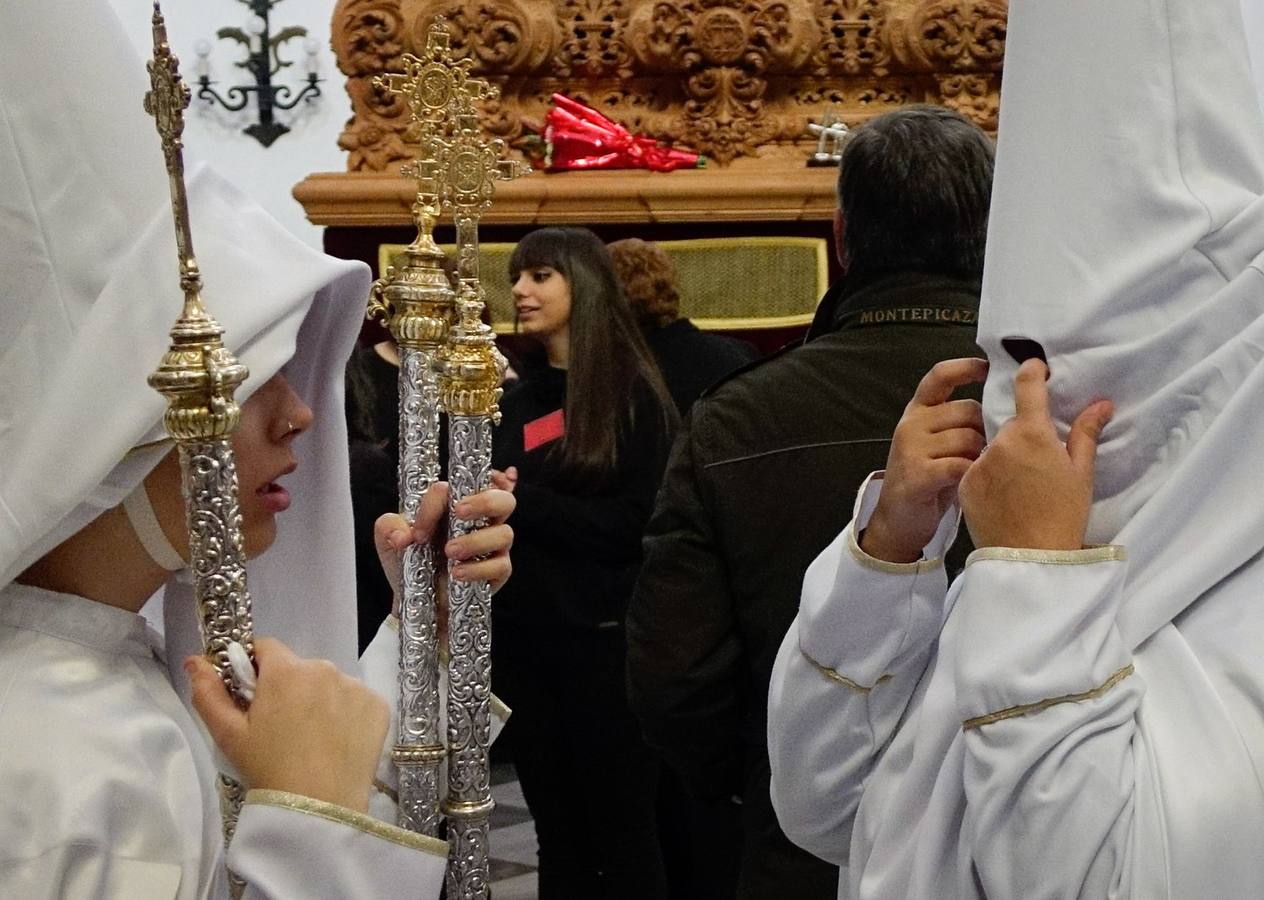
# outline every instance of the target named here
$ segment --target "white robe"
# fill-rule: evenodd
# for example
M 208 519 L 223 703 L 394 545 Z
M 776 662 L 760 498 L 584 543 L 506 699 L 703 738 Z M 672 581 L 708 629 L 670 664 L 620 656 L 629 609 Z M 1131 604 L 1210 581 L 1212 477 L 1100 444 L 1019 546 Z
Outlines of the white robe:
M 0 897 L 126 898 L 130 900 L 188 900 L 226 897 L 223 842 L 215 785 L 216 774 L 204 737 L 172 687 L 156 636 L 138 615 L 78 597 L 11 583 L 0 592 L 0 799 Z M 248 881 L 247 898 L 438 897 L 445 870 L 447 845 L 336 806 L 278 792 L 250 792 L 228 855 L 230 866 Z M 365 658 L 395 656 L 398 638 L 384 627 Z
M 979 339 L 991 362 L 983 407 L 990 435 L 1013 413 L 1013 362 L 1001 347 L 1006 336 L 1038 339 L 1050 358 L 1050 413 L 1060 432 L 1094 399 L 1108 396 L 1118 408 L 1099 448 L 1088 540 L 1124 547 L 1062 554 L 1002 550 L 978 552 L 951 588 L 937 562 L 952 523 L 946 521 L 920 564 L 900 568 L 869 559 L 854 545 L 881 487 L 868 484 L 852 523 L 806 574 L 801 610 L 780 651 L 770 689 L 769 739 L 774 803 L 788 835 L 811 851 L 846 867 L 842 895 L 859 898 L 992 897 L 1259 898 L 1264 892 L 1264 500 L 1264 213 L 1264 132 L 1243 38 L 1242 8 L 1260 9 L 1258 0 L 1012 0 Z
M 787 836 L 812 853 L 843 866 L 840 898 L 1256 898 L 1264 894 L 1264 864 L 1258 846 L 1264 830 L 1264 698 L 1258 653 L 1264 642 L 1264 616 L 1258 612 L 1264 569 L 1257 560 L 1135 651 L 1122 640 L 1116 620 L 1127 577 L 1126 554 L 1114 547 L 1074 552 L 978 551 L 949 590 L 940 557 L 955 533 L 955 512 L 946 518 L 921 563 L 898 566 L 868 558 L 854 542 L 876 503 L 881 481 L 868 482 L 852 523 L 809 567 L 800 611 L 779 652 L 770 686 L 769 733 L 773 802 Z M 1005 718 L 962 724 L 998 712 Z

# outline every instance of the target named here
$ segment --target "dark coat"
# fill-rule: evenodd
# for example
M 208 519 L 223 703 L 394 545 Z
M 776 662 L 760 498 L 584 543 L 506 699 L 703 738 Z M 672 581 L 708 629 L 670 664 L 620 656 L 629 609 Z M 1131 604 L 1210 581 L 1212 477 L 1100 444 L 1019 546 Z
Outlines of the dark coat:
M 797 610 L 803 571 L 850 520 L 856 492 L 867 474 L 885 465 L 891 434 L 921 377 L 940 359 L 979 355 L 974 342 L 979 283 L 909 272 L 845 286 L 824 302 L 833 304 L 832 331 L 750 367 L 712 389 L 695 404 L 676 441 L 645 540 L 645 560 L 627 616 L 630 699 L 648 741 L 703 801 L 741 796 L 744 837 L 738 897 L 835 900 L 838 870 L 793 846 L 779 829 L 769 799 L 769 766 L 766 747 L 766 697 L 775 654 Z
M 677 319 L 668 324 L 648 331 L 646 337 L 673 400 L 680 414 L 684 416 L 702 393 L 713 384 L 737 369 L 755 360 L 758 354 L 755 348 L 745 341 L 701 331 L 688 319 Z

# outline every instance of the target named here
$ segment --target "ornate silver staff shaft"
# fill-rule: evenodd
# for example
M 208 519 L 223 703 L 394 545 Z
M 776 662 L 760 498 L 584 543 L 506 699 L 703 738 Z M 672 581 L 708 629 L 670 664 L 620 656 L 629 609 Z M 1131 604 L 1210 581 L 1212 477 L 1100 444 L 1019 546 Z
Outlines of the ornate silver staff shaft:
M 417 180 L 418 191 L 413 213 L 419 235 L 405 251 L 405 264 L 399 272 L 390 267 L 375 288 L 368 315 L 381 315 L 399 346 L 401 362 L 399 385 L 399 482 L 402 513 L 412 522 L 426 488 L 439 478 L 439 391 L 433 356 L 445 340 L 453 315 L 453 293 L 442 265 L 445 256 L 433 240 L 433 227 L 443 208 L 438 181 L 447 145 L 442 140 L 455 87 L 468 67 L 452 63 L 448 32 L 441 26 L 431 29 L 423 58 L 404 54 L 405 71 L 376 79 L 378 89 L 405 97 L 422 148 L 419 158 L 403 172 Z M 439 639 L 436 623 L 436 573 L 432 547 L 411 547 L 404 553 L 402 577 L 398 731 L 393 756 L 399 778 L 399 826 L 436 837 L 441 819 L 439 800 L 439 767 L 447 755 L 439 734 Z
M 441 263 L 444 257 L 431 235 L 440 204 L 433 183 L 433 160 L 419 162 L 414 168 L 421 186 L 414 212 L 419 228 L 417 239 L 405 250 L 405 264 L 399 272 L 390 267 L 375 288 L 368 315 L 383 317 L 399 347 L 399 488 L 402 514 L 411 523 L 427 488 L 439 478 L 439 391 L 433 356 L 446 336 L 452 315 L 453 293 Z M 399 774 L 399 826 L 436 837 L 439 830 L 439 767 L 447 754 L 439 736 L 438 637 L 436 619 L 436 574 L 432 547 L 411 545 L 404 554 L 401 579 L 398 733 L 393 755 Z
M 518 163 L 503 160 L 504 142 L 483 139 L 473 101 L 494 96 L 496 90 L 485 83 L 470 81 L 462 95 L 462 109 L 456 120 L 456 133 L 450 143 L 443 186 L 456 221 L 458 242 L 458 320 L 439 358 L 441 400 L 450 417 L 449 481 L 451 506 L 489 486 L 493 422 L 498 420 L 505 361 L 495 346 L 491 330 L 480 320 L 485 301 L 478 271 L 478 221 L 490 205 L 496 181 L 514 177 L 522 171 Z M 488 582 L 465 583 L 449 579 L 449 646 L 447 732 L 449 753 L 448 792 L 443 808 L 449 819 L 450 850 L 447 889 L 449 900 L 484 900 L 488 897 L 489 817 L 494 805 L 491 795 L 488 753 L 491 709 L 491 590 Z M 482 525 L 450 516 L 449 532 L 457 537 Z
M 170 332 L 172 343 L 148 382 L 169 400 L 163 425 L 177 444 L 182 471 L 194 588 L 205 655 L 212 663 L 240 705 L 247 705 L 229 661 L 228 645 L 239 642 L 253 658 L 251 603 L 247 587 L 235 464 L 230 438 L 241 414 L 233 393 L 249 374 L 222 342 L 223 328 L 206 312 L 200 295 L 201 277 L 193 251 L 182 159 L 183 112 L 190 100 L 189 90 L 179 73 L 177 58 L 171 52 L 161 11 L 155 2 L 153 17 L 154 58 L 147 65 L 152 83 L 143 105 L 153 115 L 161 138 L 168 172 L 184 302 L 182 312 Z M 226 844 L 232 838 L 244 792 L 237 782 L 220 774 L 220 794 Z M 233 893 L 238 896 L 245 885 L 229 872 Z

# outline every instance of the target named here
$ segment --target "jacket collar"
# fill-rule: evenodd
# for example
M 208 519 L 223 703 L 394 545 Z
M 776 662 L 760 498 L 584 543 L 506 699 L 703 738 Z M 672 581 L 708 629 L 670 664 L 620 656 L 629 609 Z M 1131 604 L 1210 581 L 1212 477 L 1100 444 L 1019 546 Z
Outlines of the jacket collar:
M 838 330 L 858 320 L 860 312 L 881 309 L 911 309 L 925 307 L 928 296 L 933 297 L 935 307 L 967 310 L 977 314 L 981 284 L 980 280 L 946 274 L 911 271 L 856 277 L 845 277 L 833 285 L 823 298 L 804 342 Z M 892 321 L 920 321 L 906 317 Z

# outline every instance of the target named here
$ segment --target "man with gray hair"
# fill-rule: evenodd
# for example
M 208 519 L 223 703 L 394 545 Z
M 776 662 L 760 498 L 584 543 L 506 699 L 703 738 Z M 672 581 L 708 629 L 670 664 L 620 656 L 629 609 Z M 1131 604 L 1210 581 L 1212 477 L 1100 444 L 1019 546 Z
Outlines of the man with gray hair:
M 975 125 L 945 107 L 907 107 L 875 118 L 856 128 L 843 150 L 834 243 L 846 275 L 823 300 L 807 343 L 747 368 L 711 389 L 696 404 L 678 436 L 645 541 L 646 558 L 628 615 L 630 699 L 649 740 L 719 824 L 703 830 L 713 834 L 727 822 L 741 853 L 722 870 L 716 847 L 697 852 L 711 867 L 692 896 L 830 898 L 836 893 L 837 870 L 791 845 L 779 828 L 770 805 L 764 705 L 775 652 L 796 611 L 803 571 L 845 523 L 850 495 L 886 457 L 890 435 L 922 373 L 939 360 L 976 353 L 974 337 L 992 175 L 993 143 Z

